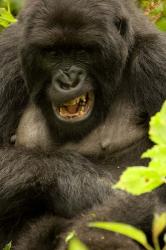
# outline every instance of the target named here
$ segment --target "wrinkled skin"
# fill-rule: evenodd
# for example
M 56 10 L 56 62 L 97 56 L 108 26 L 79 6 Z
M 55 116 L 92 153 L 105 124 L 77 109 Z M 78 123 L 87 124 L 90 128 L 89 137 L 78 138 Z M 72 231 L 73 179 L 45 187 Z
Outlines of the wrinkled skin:
M 150 236 L 152 217 L 155 212 L 165 211 L 165 186 L 155 192 L 137 197 L 132 197 L 124 192 L 112 190 L 111 186 L 118 178 L 126 166 L 147 164 L 147 160 L 140 160 L 141 153 L 153 145 L 148 138 L 148 123 L 151 116 L 159 110 L 166 97 L 166 37 L 158 32 L 147 20 L 134 4 L 132 0 L 79 0 L 29 0 L 21 12 L 17 23 L 0 34 L 0 144 L 0 247 L 12 240 L 14 249 L 18 250 L 39 249 L 49 250 L 53 249 L 62 250 L 66 249 L 65 238 L 68 232 L 75 230 L 80 238 L 93 250 L 107 249 L 112 250 L 141 250 L 140 246 L 128 238 L 116 234 L 87 228 L 87 222 L 94 220 L 91 214 L 96 213 L 95 220 L 118 221 L 129 223 L 142 229 Z M 72 122 L 60 119 L 54 111 L 53 107 L 63 104 L 85 92 L 93 91 L 94 99 L 94 104 L 90 114 L 84 119 Z M 16 145 L 11 145 L 11 137 L 16 134 Z M 74 79 L 72 83 L 68 84 L 68 77 Z M 73 78 L 73 69 L 76 74 Z

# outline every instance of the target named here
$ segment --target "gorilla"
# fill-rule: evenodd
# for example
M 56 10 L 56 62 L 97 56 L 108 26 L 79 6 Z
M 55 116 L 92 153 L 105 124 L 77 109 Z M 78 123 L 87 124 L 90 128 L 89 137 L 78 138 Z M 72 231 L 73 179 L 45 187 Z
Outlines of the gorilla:
M 105 221 L 117 221 L 131 224 L 145 231 L 150 238 L 153 213 L 165 211 L 166 207 L 165 188 L 164 186 L 151 193 L 136 198 L 124 192 L 115 190 L 111 188 L 127 166 L 148 164 L 148 160 L 143 160 L 139 157 L 148 148 L 152 146 L 152 142 L 148 138 L 148 126 L 150 117 L 158 111 L 166 98 L 166 37 L 151 24 L 132 0 L 27 0 L 18 18 L 18 22 L 12 25 L 0 34 L 0 154 L 0 249 L 8 242 L 12 240 L 12 248 L 16 250 L 40 249 L 47 250 L 63 250 L 67 249 L 65 238 L 68 232 L 75 231 L 80 239 L 84 241 L 91 250 L 138 250 L 143 249 L 137 243 L 123 236 L 87 227 L 88 222 L 96 220 Z

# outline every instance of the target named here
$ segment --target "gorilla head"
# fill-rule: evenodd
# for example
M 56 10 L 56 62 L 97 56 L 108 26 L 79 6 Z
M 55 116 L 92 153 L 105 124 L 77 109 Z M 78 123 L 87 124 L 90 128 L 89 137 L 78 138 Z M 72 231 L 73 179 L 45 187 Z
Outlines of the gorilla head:
M 121 1 L 78 1 L 64 0 L 56 1 L 52 0 L 48 1 L 34 0 L 36 1 L 28 1 L 25 9 L 20 16 L 20 23 L 23 23 L 22 36 L 20 40 L 21 56 L 24 77 L 31 95 L 31 101 L 41 108 L 43 114 L 46 119 L 51 132 L 52 137 L 55 137 L 57 143 L 62 143 L 70 141 L 78 141 L 87 135 L 96 127 L 105 120 L 114 100 L 117 95 L 121 96 L 120 89 L 125 85 L 125 81 L 123 77 L 131 47 L 134 39 L 130 23 L 128 10 L 122 5 Z

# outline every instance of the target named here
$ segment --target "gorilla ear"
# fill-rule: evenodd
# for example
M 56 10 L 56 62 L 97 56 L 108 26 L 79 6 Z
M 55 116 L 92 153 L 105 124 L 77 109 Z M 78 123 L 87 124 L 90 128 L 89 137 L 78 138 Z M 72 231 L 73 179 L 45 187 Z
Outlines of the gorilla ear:
M 117 29 L 122 36 L 124 36 L 126 33 L 128 29 L 128 24 L 126 19 L 124 18 L 120 18 L 118 16 L 114 22 Z

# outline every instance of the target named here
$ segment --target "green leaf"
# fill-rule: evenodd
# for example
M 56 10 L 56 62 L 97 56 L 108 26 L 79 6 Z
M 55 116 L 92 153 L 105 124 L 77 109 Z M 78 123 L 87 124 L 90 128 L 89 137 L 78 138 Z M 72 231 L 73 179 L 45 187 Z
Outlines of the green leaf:
M 164 213 L 163 213 L 160 215 L 155 215 L 153 222 L 152 229 L 153 243 L 155 247 L 155 250 L 160 250 L 161 248 L 160 249 L 159 237 L 162 232 L 163 232 L 166 227 L 166 212 Z
M 153 169 L 152 169 L 145 167 L 130 167 L 121 175 L 120 180 L 113 188 L 118 188 L 126 191 L 134 195 L 139 195 L 144 193 L 149 192 L 163 184 L 165 181 L 165 180 L 158 172 Z
M 9 22 L 6 21 L 2 19 L 1 18 L 0 16 L 0 26 L 5 27 L 3 28 L 7 28 L 9 26 Z
M 166 17 L 163 17 L 159 19 L 160 20 L 156 22 L 157 27 L 161 30 L 164 31 L 166 31 Z
M 165 103 L 162 108 L 160 112 L 158 112 L 155 116 L 151 118 L 150 125 L 150 129 L 149 133 L 151 140 L 157 144 L 159 144 L 165 146 L 166 146 L 166 114 L 166 103 Z
M 12 22 L 16 22 L 16 19 L 12 16 L 10 12 L 9 12 L 5 9 L 4 8 L 0 8 L 0 14 L 1 18 L 2 18 L 12 23 Z
M 87 246 L 82 242 L 75 236 L 69 241 L 68 248 L 68 250 L 88 250 Z
M 105 230 L 114 232 L 119 233 L 128 237 L 136 241 L 142 245 L 148 250 L 153 250 L 153 249 L 149 244 L 147 240 L 147 238 L 144 232 L 130 225 L 121 223 L 113 222 L 92 222 L 87 226 L 94 228 L 104 229 Z
M 153 222 L 152 233 L 153 231 L 153 238 L 158 238 L 163 231 L 166 227 L 166 212 L 164 213 L 163 213 L 160 215 L 155 215 Z
M 68 242 L 76 236 L 76 235 L 75 231 L 71 231 L 73 232 L 70 232 L 67 236 L 65 240 L 66 244 Z
M 0 8 L 0 26 L 4 27 L 4 28 L 8 27 L 11 23 L 15 23 L 17 21 L 12 15 L 10 11 L 9 1 L 6 1 L 6 3 L 7 7 L 5 8 Z
M 76 235 L 76 233 L 77 232 L 74 231 L 70 232 L 67 236 L 65 240 L 66 243 L 68 243 L 68 250 L 88 250 L 87 246 L 82 242 L 80 241 Z
M 4 250 L 11 250 L 11 241 L 10 243 L 6 245 L 3 249 Z
M 142 156 L 142 158 L 148 158 L 160 160 L 164 163 L 166 163 L 166 145 L 162 146 L 164 145 L 160 146 L 161 145 L 155 145 L 154 147 L 146 151 Z
M 149 164 L 149 168 L 152 169 L 153 169 L 158 172 L 158 174 L 162 176 L 163 177 L 165 177 L 166 175 L 166 146 L 163 146 L 158 145 L 154 146 L 151 150 L 150 148 L 147 152 L 144 153 L 142 157 L 145 158 L 150 158 L 152 159 L 150 163 Z

